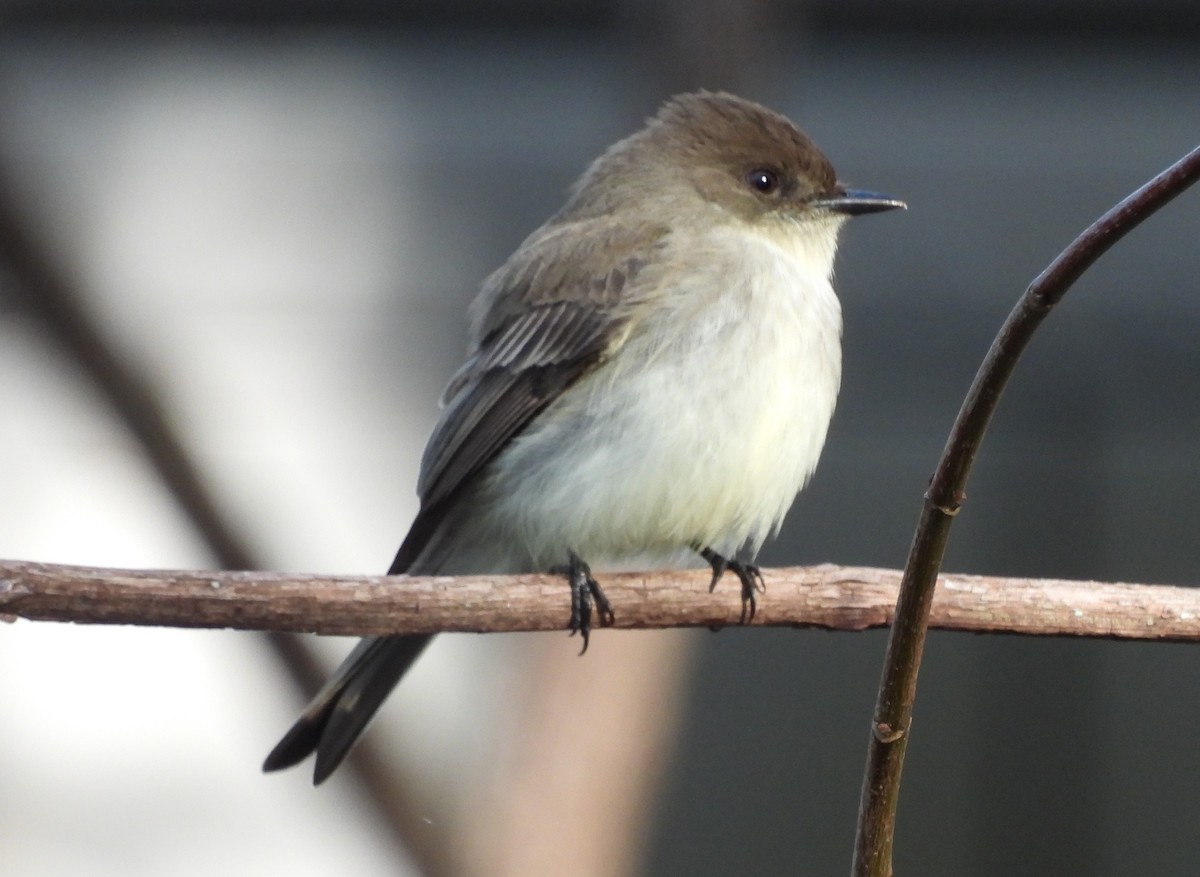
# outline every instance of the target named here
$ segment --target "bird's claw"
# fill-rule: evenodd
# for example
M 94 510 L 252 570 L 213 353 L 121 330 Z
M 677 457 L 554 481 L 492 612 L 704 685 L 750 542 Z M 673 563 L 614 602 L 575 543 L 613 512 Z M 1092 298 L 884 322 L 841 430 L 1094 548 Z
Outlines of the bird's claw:
M 760 568 L 754 564 L 727 559 L 709 547 L 700 547 L 698 550 L 703 559 L 709 563 L 712 568 L 713 573 L 709 589 L 711 593 L 726 570 L 735 574 L 741 585 L 742 610 L 739 623 L 746 624 L 752 622 L 756 614 L 758 593 L 765 593 L 765 583 Z
M 571 610 L 569 629 L 572 636 L 579 632 L 582 639 L 581 655 L 587 652 L 592 624 L 593 606 L 601 627 L 613 624 L 615 617 L 609 601 L 593 576 L 587 564 L 572 551 L 566 566 L 556 568 L 552 571 L 566 576 L 570 588 L 571 598 Z

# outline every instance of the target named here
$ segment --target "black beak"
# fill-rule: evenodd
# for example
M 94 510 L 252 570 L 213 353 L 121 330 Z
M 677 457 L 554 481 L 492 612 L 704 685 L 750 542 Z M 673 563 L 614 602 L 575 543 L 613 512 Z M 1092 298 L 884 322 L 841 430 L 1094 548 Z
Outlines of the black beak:
M 812 201 L 813 205 L 851 216 L 882 212 L 895 209 L 907 209 L 905 202 L 877 193 L 859 190 L 843 189 L 839 193 Z

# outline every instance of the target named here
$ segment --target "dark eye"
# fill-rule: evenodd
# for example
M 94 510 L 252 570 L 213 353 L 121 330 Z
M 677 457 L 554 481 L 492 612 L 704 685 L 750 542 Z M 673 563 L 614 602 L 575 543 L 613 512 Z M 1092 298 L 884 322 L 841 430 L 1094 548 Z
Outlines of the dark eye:
M 776 191 L 779 186 L 779 180 L 778 175 L 775 171 L 765 168 L 756 168 L 748 173 L 745 178 L 746 182 L 753 188 L 760 193 L 765 194 L 770 194 Z

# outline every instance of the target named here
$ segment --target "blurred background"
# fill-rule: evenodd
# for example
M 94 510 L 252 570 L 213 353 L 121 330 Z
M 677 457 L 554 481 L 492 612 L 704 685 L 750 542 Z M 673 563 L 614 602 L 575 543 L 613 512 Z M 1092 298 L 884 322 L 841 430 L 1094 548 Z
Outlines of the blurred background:
M 1029 280 L 1096 216 L 1200 141 L 1200 8 L 1181 0 L 1029 3 L 506 0 L 502 2 L 7 2 L 0 16 L 0 557 L 126 567 L 246 567 L 335 573 L 381 573 L 415 512 L 416 471 L 442 385 L 462 357 L 466 307 L 481 279 L 562 202 L 566 188 L 591 159 L 678 90 L 729 88 L 794 117 L 829 154 L 845 181 L 907 199 L 910 212 L 855 221 L 844 233 L 837 278 L 846 321 L 844 386 L 821 467 L 762 562 L 902 566 L 925 486 L 960 401 L 996 329 Z M 249 634 L 20 623 L 0 628 L 0 845 L 6 875 L 830 874 L 848 871 L 865 746 L 885 635 L 782 630 L 597 634 L 585 660 L 565 634 L 442 638 L 384 710 L 364 757 L 314 792 L 306 768 L 263 777 L 257 765 L 302 705 L 295 648 Z M 901 803 L 897 872 L 931 875 L 1195 874 L 1200 654 L 1183 646 L 933 633 L 927 651 Z M 1195 584 L 1200 513 L 1200 195 L 1190 192 L 1104 256 L 1042 329 L 1001 406 L 950 544 L 948 571 Z M 191 488 L 162 431 L 178 434 L 197 474 Z M 314 643 L 330 665 L 350 644 Z

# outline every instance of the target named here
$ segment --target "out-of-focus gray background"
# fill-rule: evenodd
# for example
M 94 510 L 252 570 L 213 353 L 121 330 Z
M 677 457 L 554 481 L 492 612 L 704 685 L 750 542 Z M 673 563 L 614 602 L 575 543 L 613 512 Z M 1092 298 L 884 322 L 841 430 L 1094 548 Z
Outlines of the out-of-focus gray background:
M 26 225 L 105 332 L 162 396 L 238 530 L 273 569 L 366 573 L 384 570 L 415 509 L 415 472 L 440 389 L 462 353 L 465 308 L 481 279 L 557 206 L 584 165 L 678 89 L 729 87 L 793 116 L 825 149 L 846 181 L 908 199 L 910 212 L 855 221 L 844 235 L 837 278 L 846 318 L 844 386 L 822 464 L 764 563 L 902 564 L 929 475 L 961 398 L 995 330 L 1027 282 L 1094 217 L 1200 141 L 1200 12 L 1187 2 L 921 3 L 415 3 L 79 3 L 0 3 L 0 173 Z M 351 778 L 313 792 L 304 771 L 262 778 L 256 765 L 300 705 L 253 635 L 16 624 L 0 629 L 0 840 L 6 874 L 413 874 Z M 903 792 L 896 858 L 899 873 L 930 875 L 1193 874 L 1200 851 L 1200 673 L 1196 648 L 934 633 L 927 652 Z M 1188 584 L 1200 577 L 1200 245 L 1200 194 L 1190 193 L 1152 219 L 1093 268 L 1041 331 L 1002 404 L 953 535 L 948 570 Z M 689 636 L 683 707 L 629 874 L 846 873 L 883 634 L 729 630 Z M 0 557 L 106 565 L 196 567 L 214 563 L 111 411 L 26 306 L 7 265 L 0 268 Z M 410 790 L 416 801 L 467 798 L 503 717 L 516 646 L 463 637 L 443 643 L 388 708 L 376 736 L 417 774 Z M 431 831 L 452 807 L 429 804 Z M 598 633 L 593 653 L 620 638 Z

